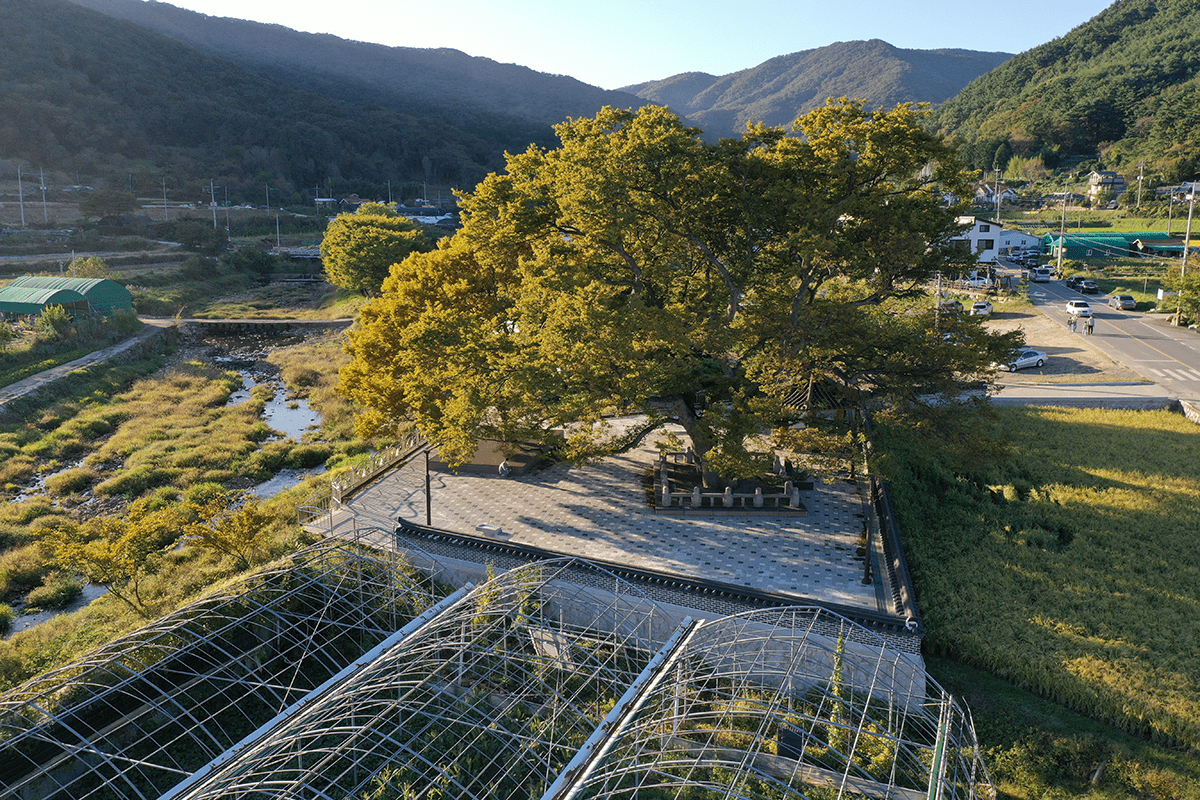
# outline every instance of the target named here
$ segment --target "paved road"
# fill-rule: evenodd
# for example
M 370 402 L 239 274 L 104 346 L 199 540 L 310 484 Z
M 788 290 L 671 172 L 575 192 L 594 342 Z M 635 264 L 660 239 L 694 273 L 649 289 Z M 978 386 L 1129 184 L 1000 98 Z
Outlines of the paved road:
M 1059 281 L 1031 286 L 1030 295 L 1038 309 L 1055 321 L 1065 324 L 1067 317 L 1064 305 L 1070 299 L 1086 299 L 1093 308 L 1096 321 L 1093 334 L 1087 342 L 1107 355 L 1164 388 L 1166 392 L 1182 399 L 1200 399 L 1200 332 L 1168 325 L 1165 315 L 1118 311 L 1107 306 L 1108 295 L 1083 295 L 1068 288 Z
M 43 371 L 12 384 L 0 388 L 0 413 L 13 400 L 30 395 L 70 374 L 72 371 L 106 361 L 133 347 L 143 340 L 159 334 L 173 325 L 173 320 L 144 318 L 144 328 L 135 335 L 116 344 L 93 352 L 73 361 Z

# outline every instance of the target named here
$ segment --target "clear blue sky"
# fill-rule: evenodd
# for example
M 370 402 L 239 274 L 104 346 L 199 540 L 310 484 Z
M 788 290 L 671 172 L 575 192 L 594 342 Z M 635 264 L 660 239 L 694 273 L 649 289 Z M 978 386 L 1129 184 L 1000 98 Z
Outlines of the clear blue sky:
M 1061 36 L 1112 4 L 1112 0 L 1010 0 L 999 5 L 946 0 L 763 0 L 738 5 L 731 0 L 387 0 L 344 0 L 318 3 L 289 0 L 168 0 L 171 4 L 211 15 L 276 23 L 298 30 L 387 45 L 426 48 L 445 47 L 550 73 L 567 75 L 609 89 L 693 70 L 720 75 L 752 67 L 772 57 L 848 40 L 882 39 L 898 47 L 916 49 L 957 48 L 1018 53 Z

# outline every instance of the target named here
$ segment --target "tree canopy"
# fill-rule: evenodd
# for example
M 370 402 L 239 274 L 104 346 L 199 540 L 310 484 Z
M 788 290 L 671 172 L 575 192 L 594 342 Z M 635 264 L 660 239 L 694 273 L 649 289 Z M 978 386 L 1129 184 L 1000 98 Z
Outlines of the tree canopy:
M 756 456 L 746 442 L 767 431 L 782 437 L 799 414 L 797 398 L 813 380 L 901 406 L 919 407 L 933 395 L 956 397 L 963 380 L 1013 348 L 1014 337 L 989 336 L 977 320 L 938 318 L 923 286 L 936 271 L 962 269 L 974 256 L 947 241 L 959 231 L 955 210 L 941 204 L 946 189 L 966 197 L 963 174 L 951 149 L 919 126 L 921 112 L 907 105 L 876 113 L 843 99 L 800 117 L 791 136 L 782 128 L 752 126 L 741 139 L 709 144 L 664 107 L 612 110 L 557 125 L 560 148 L 509 156 L 507 174 L 491 175 L 461 201 L 463 227 L 432 252 L 414 255 L 390 271 L 381 296 L 364 307 L 348 345 L 353 360 L 341 372 L 339 389 L 362 405 L 356 424 L 364 434 L 383 434 L 414 423 L 451 463 L 469 460 L 479 438 L 511 443 L 551 441 L 551 429 L 574 423 L 565 454 L 581 458 L 597 453 L 596 423 L 604 413 L 642 411 L 675 416 L 708 466 L 725 476 L 755 471 Z
M 320 251 L 327 278 L 334 285 L 370 296 L 377 294 L 392 265 L 402 261 L 412 253 L 429 251 L 433 247 L 430 239 L 417 223 L 397 215 L 394 206 L 377 203 L 364 203 L 356 213 L 341 213 L 329 223 L 320 247 Z

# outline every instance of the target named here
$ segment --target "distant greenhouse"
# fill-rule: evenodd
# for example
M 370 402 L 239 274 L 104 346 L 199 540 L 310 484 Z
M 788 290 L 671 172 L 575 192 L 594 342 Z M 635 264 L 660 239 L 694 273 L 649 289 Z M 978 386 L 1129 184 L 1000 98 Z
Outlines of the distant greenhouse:
M 48 307 L 58 305 L 74 315 L 89 314 L 89 302 L 79 292 L 72 289 L 20 286 L 10 285 L 0 289 L 0 318 L 30 315 L 40 315 Z
M 1063 257 L 1075 259 L 1137 256 L 1143 253 L 1135 243 L 1141 239 L 1162 239 L 1163 232 L 1129 232 L 1067 231 L 1062 237 L 1057 233 L 1047 233 L 1042 240 L 1043 251 L 1057 256 L 1059 246 L 1063 247 Z
M 109 315 L 117 311 L 132 311 L 132 296 L 128 289 L 113 280 L 94 278 L 79 278 L 44 276 L 23 276 L 12 281 L 6 289 L 24 288 L 33 289 L 72 291 L 80 295 L 86 304 L 84 311 L 74 313 L 91 313 L 101 315 Z M 23 311 L 22 313 L 40 313 L 40 311 Z

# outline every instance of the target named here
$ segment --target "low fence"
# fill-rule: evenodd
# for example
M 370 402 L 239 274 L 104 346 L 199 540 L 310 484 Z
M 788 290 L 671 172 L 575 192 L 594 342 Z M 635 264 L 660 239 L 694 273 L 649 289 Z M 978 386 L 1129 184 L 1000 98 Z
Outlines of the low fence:
M 418 432 L 408 436 L 400 442 L 371 455 L 366 463 L 348 472 L 340 474 L 331 480 L 331 497 L 333 502 L 339 504 L 345 502 L 357 491 L 372 481 L 381 474 L 406 461 L 428 445 L 425 440 Z
M 878 564 L 879 577 L 888 594 L 887 599 L 893 613 L 904 619 L 909 630 L 920 635 L 924 633 L 923 624 L 917 604 L 911 575 L 904 555 L 899 528 L 885 483 L 877 476 L 869 473 L 872 447 L 872 433 L 869 416 L 864 418 L 865 434 L 863 445 L 864 479 L 868 481 L 864 503 L 866 522 L 866 545 L 868 563 L 874 557 Z
M 689 490 L 675 491 L 670 473 L 671 463 L 696 464 L 695 452 L 690 450 L 681 452 L 663 453 L 656 467 L 657 477 L 655 496 L 657 510 L 710 508 L 771 509 L 802 511 L 806 509 L 801 500 L 801 490 L 812 490 L 812 481 L 785 481 L 781 492 L 764 492 L 760 486 L 752 492 L 735 492 L 729 486 L 720 492 L 704 492 L 698 485 Z
M 331 535 L 333 530 L 333 516 L 335 505 L 331 486 L 322 486 L 307 497 L 297 509 L 297 520 L 300 525 L 307 528 L 321 526 Z

